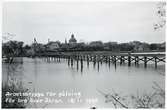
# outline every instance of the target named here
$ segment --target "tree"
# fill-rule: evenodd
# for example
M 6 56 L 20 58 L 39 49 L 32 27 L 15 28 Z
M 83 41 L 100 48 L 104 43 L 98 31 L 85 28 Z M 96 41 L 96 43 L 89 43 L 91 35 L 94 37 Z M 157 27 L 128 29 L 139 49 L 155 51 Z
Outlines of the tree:
M 103 46 L 103 42 L 101 41 L 93 41 L 88 45 L 92 48 L 91 49 L 96 51 L 97 50 L 103 50 L 104 49 Z
M 25 44 L 21 41 L 9 41 L 7 42 L 2 44 L 2 55 L 6 57 L 14 57 L 21 56 L 23 53 L 23 44 Z
M 157 4 L 157 14 L 159 18 L 159 21 L 155 24 L 154 25 L 154 29 L 156 30 L 162 28 L 166 25 L 166 11 L 165 6 L 166 8 L 166 2 L 161 2 Z
M 104 43 L 104 49 L 106 50 L 115 51 L 119 51 L 119 48 L 117 42 L 106 42 L 108 43 Z
M 119 43 L 120 51 L 132 51 L 134 47 L 134 46 L 128 43 L 121 43 L 120 45 Z
M 154 43 L 150 44 L 150 49 L 153 50 L 157 50 L 158 49 L 158 45 Z
M 28 45 L 26 45 L 25 44 L 24 49 L 29 50 L 27 49 L 31 49 L 32 48 Z

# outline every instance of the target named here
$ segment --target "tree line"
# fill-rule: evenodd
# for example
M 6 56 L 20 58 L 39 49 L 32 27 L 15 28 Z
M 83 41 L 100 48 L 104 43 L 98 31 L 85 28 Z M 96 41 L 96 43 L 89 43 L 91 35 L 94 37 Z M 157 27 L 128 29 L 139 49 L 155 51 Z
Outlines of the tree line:
M 24 56 L 33 54 L 34 52 L 37 53 L 44 53 L 49 51 L 55 52 L 59 51 L 59 52 L 80 51 L 104 51 L 121 52 L 140 52 L 157 51 L 165 51 L 165 42 L 161 43 L 151 43 L 151 44 L 143 42 L 138 41 L 134 41 L 126 43 L 108 42 L 103 43 L 102 41 L 93 41 L 89 43 L 84 43 L 84 42 L 72 44 L 66 43 L 62 43 L 58 41 L 56 42 L 58 46 L 56 49 L 51 50 L 47 49 L 49 48 L 49 45 L 47 44 L 37 43 L 33 43 L 29 45 L 28 44 L 24 44 L 24 42 L 20 41 L 11 40 L 5 43 L 2 43 L 2 56 L 10 57 L 11 56 Z

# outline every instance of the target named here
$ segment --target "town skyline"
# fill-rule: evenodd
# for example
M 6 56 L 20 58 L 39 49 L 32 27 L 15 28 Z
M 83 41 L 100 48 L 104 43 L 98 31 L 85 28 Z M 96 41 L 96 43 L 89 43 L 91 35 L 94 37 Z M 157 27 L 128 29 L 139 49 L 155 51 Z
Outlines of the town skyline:
M 31 43 L 27 43 L 21 40 L 17 40 L 13 38 L 12 37 L 12 36 L 8 36 L 4 35 L 2 40 L 4 44 L 5 43 L 11 41 L 19 41 L 24 42 L 24 45 L 30 45 L 34 43 L 34 41 L 41 44 L 46 44 L 50 42 L 56 42 L 65 43 L 69 43 L 69 41 L 71 38 L 71 36 L 67 38 L 64 39 L 64 41 L 61 41 L 57 39 L 54 40 L 49 38 L 44 42 L 40 42 L 38 41 L 38 37 L 36 37 L 32 38 Z M 111 42 L 112 43 L 119 43 L 117 44 L 125 43 L 136 42 L 137 41 L 138 42 L 150 44 L 157 44 L 166 43 L 166 40 L 161 42 L 150 42 L 135 40 L 126 41 L 124 42 L 112 41 L 108 40 L 110 41 L 95 40 L 90 41 L 86 42 L 83 40 L 78 40 L 75 36 L 74 34 L 72 34 L 70 35 L 74 35 L 74 37 L 77 41 L 76 43 L 81 43 L 90 44 L 88 43 L 99 41 L 97 42 L 107 43 Z M 14 37 L 16 35 L 13 34 Z M 9 32 L 8 34 L 10 34 Z
M 25 42 L 27 44 L 31 44 L 35 37 L 39 43 L 47 43 L 48 39 L 52 41 L 58 41 L 63 42 L 69 39 L 72 33 L 74 34 L 76 39 L 80 42 L 86 42 L 97 41 L 108 42 L 110 41 L 122 43 L 132 41 L 138 41 L 150 43 L 160 43 L 165 42 L 165 25 L 162 29 L 154 30 L 153 24 L 159 21 L 159 18 L 156 13 L 157 9 L 157 4 L 160 2 L 121 2 L 123 3 L 116 2 L 102 3 L 104 2 L 90 3 L 85 2 L 81 3 L 76 2 L 70 3 L 44 2 L 30 2 L 26 3 L 22 2 L 5 2 L 3 5 L 3 33 L 11 33 L 15 35 L 12 40 L 16 40 Z

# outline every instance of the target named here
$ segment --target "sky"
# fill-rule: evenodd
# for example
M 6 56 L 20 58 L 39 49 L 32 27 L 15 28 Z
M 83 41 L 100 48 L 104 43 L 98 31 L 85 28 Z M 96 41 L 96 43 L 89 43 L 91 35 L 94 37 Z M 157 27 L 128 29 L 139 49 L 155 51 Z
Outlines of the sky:
M 98 41 L 109 42 L 109 41 L 113 42 L 115 41 L 119 43 L 127 42 L 135 40 L 150 43 L 160 43 L 165 41 L 165 27 L 155 31 L 153 25 L 159 21 L 160 19 L 157 14 L 157 6 L 158 2 L 3 2 L 3 14 L 2 18 L 3 18 L 2 26 L 3 34 L 8 33 L 13 34 L 12 40 L 17 40 L 25 42 L 25 44 L 31 44 L 36 37 L 37 42 L 42 43 L 47 43 L 49 38 L 51 42 L 52 41 L 58 41 L 64 42 L 66 38 L 68 41 L 73 33 L 78 42 L 85 42 Z

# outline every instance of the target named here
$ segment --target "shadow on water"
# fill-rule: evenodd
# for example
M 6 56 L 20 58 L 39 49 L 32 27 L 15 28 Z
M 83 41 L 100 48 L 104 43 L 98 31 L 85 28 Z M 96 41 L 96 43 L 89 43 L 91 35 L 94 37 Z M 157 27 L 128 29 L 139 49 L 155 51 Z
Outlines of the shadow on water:
M 29 101 L 29 97 L 27 96 L 23 96 L 22 93 L 24 93 L 28 91 L 28 89 L 24 87 L 23 80 L 23 74 L 20 72 L 23 70 L 23 66 L 22 63 L 16 62 L 12 62 L 14 63 L 3 63 L 3 66 L 6 71 L 3 73 L 2 78 L 3 82 L 2 80 L 2 108 L 26 108 L 26 105 L 27 107 Z
M 78 60 L 77 61 L 77 72 L 79 68 Z
M 94 60 L 93 65 L 94 70 L 96 66 L 96 62 Z
M 87 68 L 89 68 L 89 61 L 87 61 Z
M 98 60 L 98 64 L 97 67 L 99 73 L 99 62 Z
M 81 64 L 81 74 L 83 71 L 83 59 L 80 60 Z

